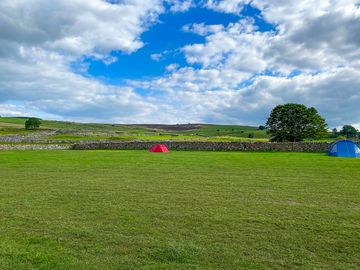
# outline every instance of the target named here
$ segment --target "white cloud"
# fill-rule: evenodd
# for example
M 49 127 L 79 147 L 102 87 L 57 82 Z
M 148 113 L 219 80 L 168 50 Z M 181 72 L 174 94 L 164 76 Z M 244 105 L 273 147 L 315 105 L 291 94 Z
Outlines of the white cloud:
M 249 124 L 264 123 L 268 114 L 276 104 L 290 102 L 304 103 L 308 106 L 315 106 L 333 127 L 347 123 L 360 125 L 360 106 L 359 39 L 357 35 L 360 24 L 360 13 L 355 1 L 346 0 L 340 1 L 326 1 L 319 3 L 315 1 L 255 1 L 251 3 L 260 9 L 265 19 L 276 26 L 277 31 L 261 32 L 251 19 L 241 19 L 222 28 L 204 24 L 184 25 L 183 31 L 196 33 L 207 38 L 205 43 L 187 45 L 183 49 L 186 59 L 190 65 L 195 64 L 201 65 L 197 69 L 188 67 L 176 69 L 172 73 L 157 79 L 144 82 L 137 86 L 163 92 L 167 102 L 173 106 L 173 110 L 184 114 L 195 121 L 221 122 Z M 208 7 L 225 12 L 240 13 L 245 1 L 207 1 Z M 293 70 L 299 70 L 300 76 L 291 76 Z M 277 73 L 272 77 L 270 73 Z
M 344 65 L 359 65 L 360 51 L 360 39 L 358 34 L 360 30 L 360 12 L 357 0 L 332 0 L 322 1 L 308 0 L 299 2 L 295 0 L 284 1 L 282 0 L 252 0 L 251 5 L 259 9 L 264 19 L 269 23 L 275 25 L 278 31 L 276 37 L 265 41 L 269 46 L 262 48 L 262 52 L 270 68 L 285 72 L 291 71 L 291 69 L 314 70 L 323 70 Z M 249 5 L 250 1 L 238 1 L 234 0 L 214 1 L 208 0 L 207 7 L 213 9 L 231 13 L 239 13 L 245 3 Z M 230 31 L 224 31 L 227 37 L 236 38 L 228 32 Z M 242 41 L 240 36 L 236 45 L 243 45 Z M 214 37 L 208 36 L 209 39 Z M 220 44 L 216 47 L 220 48 Z
M 338 126 L 346 123 L 360 125 L 360 109 L 359 105 L 360 99 L 360 73 L 357 69 L 349 68 L 341 68 L 315 75 L 303 74 L 292 78 L 261 75 L 254 78 L 253 84 L 243 87 L 238 86 L 244 79 L 241 75 L 232 71 L 206 70 L 197 70 L 185 68 L 176 71 L 172 74 L 154 81 L 143 83 L 140 87 L 166 92 L 161 100 L 167 104 L 171 104 L 173 110 L 183 117 L 184 122 L 191 119 L 192 122 L 201 122 L 205 121 L 219 123 L 264 124 L 272 108 L 278 104 L 289 102 L 301 103 L 318 108 L 320 113 L 325 116 L 331 125 Z
M 124 1 L 120 4 L 111 4 L 102 0 L 75 0 L 69 1 L 55 0 L 51 1 L 43 0 L 1 0 L 0 5 L 0 23 L 2 27 L 0 39 L 4 42 L 19 44 L 30 47 L 38 46 L 46 50 L 58 52 L 60 51 L 73 56 L 106 54 L 114 49 L 129 53 L 138 49 L 144 45 L 139 37 L 149 24 L 155 21 L 158 15 L 163 9 L 160 1 L 156 0 L 141 1 L 141 0 Z
M 70 118 L 85 119 L 96 119 L 104 121 L 110 121 L 114 117 L 132 115 L 134 118 L 143 116 L 144 114 L 154 110 L 154 106 L 140 97 L 131 88 L 112 87 L 104 85 L 98 81 L 75 74 L 62 61 L 42 62 L 20 64 L 12 60 L 2 61 L 0 68 L 0 102 L 6 103 L 15 100 L 24 102 L 28 108 L 37 108 L 42 111 L 52 114 Z
M 251 19 L 240 19 L 238 23 L 232 23 L 215 31 L 210 31 L 212 25 L 198 24 L 184 26 L 183 30 L 193 32 L 206 37 L 207 42 L 185 46 L 183 50 L 189 65 L 198 64 L 202 67 L 193 73 L 197 74 L 211 69 L 212 73 L 198 83 L 192 76 L 183 76 L 182 70 L 175 71 L 173 75 L 162 79 L 161 83 L 166 91 L 178 89 L 186 93 L 191 92 L 191 99 L 186 98 L 187 94 L 178 93 L 177 97 L 187 103 L 191 101 L 208 102 L 206 108 L 197 112 L 204 120 L 220 122 L 263 123 L 271 108 L 279 103 L 297 102 L 316 107 L 328 120 L 331 126 L 347 123 L 360 124 L 359 93 L 360 85 L 357 71 L 360 66 L 360 40 L 358 36 L 360 25 L 360 12 L 356 1 L 349 0 L 331 1 L 316 1 L 312 0 L 302 1 L 261 1 L 255 0 L 250 3 L 261 10 L 263 18 L 269 23 L 276 25 L 276 31 L 268 32 L 261 32 Z M 247 1 L 206 1 L 207 7 L 218 11 L 239 14 Z M 238 80 L 223 78 L 224 71 L 234 74 L 242 73 Z M 290 77 L 293 70 L 298 70 L 302 75 L 294 77 Z M 221 87 L 214 87 L 214 80 L 220 81 Z M 276 73 L 278 77 L 267 76 L 268 72 Z M 248 87 L 250 77 L 255 83 Z M 159 82 L 151 82 L 159 87 Z M 351 112 L 345 112 L 344 108 Z
M 216 25 L 205 25 L 205 23 L 198 23 L 200 24 L 195 24 L 189 25 L 191 24 L 185 25 L 181 29 L 185 32 L 189 32 L 194 33 L 199 35 L 204 36 L 222 31 L 224 28 L 224 26 L 220 24 Z
M 31 116 L 31 114 L 29 114 L 29 111 L 24 109 L 23 107 L 14 105 L 12 104 L 0 104 L 0 116 L 18 117 L 21 116 Z
M 216 10 L 222 12 L 239 14 L 241 11 L 244 5 L 248 4 L 252 1 L 250 0 L 206 0 L 204 4 L 207 8 Z
M 174 69 L 174 72 L 160 78 L 149 81 L 138 81 L 132 82 L 132 86 L 140 88 L 146 88 L 154 90 L 158 90 L 170 93 L 186 91 L 192 92 L 213 91 L 233 89 L 238 87 L 244 80 L 248 79 L 249 74 L 240 71 L 210 68 L 208 69 L 201 69 L 199 70 L 189 67 L 178 69 Z
M 198 63 L 207 68 L 210 67 L 222 67 L 239 70 L 243 72 L 260 72 L 266 68 L 267 64 L 264 55 L 265 48 L 269 46 L 269 42 L 274 36 L 270 33 L 261 33 L 256 31 L 253 20 L 249 19 L 243 19 L 236 23 L 231 23 L 225 28 L 217 27 L 217 31 L 210 33 L 206 38 L 206 44 L 195 44 L 186 46 L 183 48 L 187 61 L 191 64 Z
M 118 60 L 108 54 L 114 50 L 119 50 L 125 53 L 131 53 L 143 46 L 140 36 L 147 28 L 151 24 L 155 22 L 159 13 L 163 11 L 162 2 L 157 0 L 142 1 L 138 0 L 131 0 L 123 1 L 119 4 L 111 4 L 102 0 L 79 0 L 69 1 L 55 0 L 51 1 L 41 0 L 2 0 L 0 4 L 0 40 L 1 44 L 0 51 L 0 103 L 2 103 L 2 112 L 8 115 L 30 114 L 53 115 L 73 119 L 111 122 L 115 119 L 125 119 L 131 115 L 134 119 L 143 117 L 156 109 L 154 105 L 135 93 L 133 89 L 126 87 L 114 87 L 105 85 L 96 80 L 76 74 L 71 68 L 71 63 L 85 56 L 103 60 L 106 65 Z M 80 65 L 79 69 L 84 73 L 87 69 L 86 65 Z M 10 104 L 15 101 L 20 105 L 14 107 Z
M 173 72 L 179 68 L 179 65 L 174 63 L 172 64 L 171 64 L 167 66 L 166 66 L 165 70 L 166 68 L 166 71 L 171 72 Z
M 155 53 L 150 55 L 150 58 L 154 61 L 158 62 L 165 59 L 167 56 L 175 52 L 176 51 L 167 50 L 162 51 L 164 52 L 159 53 Z
M 151 54 L 150 57 L 151 59 L 158 62 L 159 61 L 160 61 L 163 56 L 161 53 L 157 53 L 159 54 Z
M 167 3 L 170 4 L 170 11 L 175 12 L 184 12 L 195 6 L 195 4 L 193 0 L 166 0 Z

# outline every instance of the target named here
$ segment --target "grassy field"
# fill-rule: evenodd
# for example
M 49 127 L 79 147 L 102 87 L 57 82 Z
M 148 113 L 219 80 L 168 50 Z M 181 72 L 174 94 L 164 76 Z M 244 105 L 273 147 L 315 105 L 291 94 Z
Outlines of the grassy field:
M 179 140 L 202 141 L 266 141 L 270 138 L 265 130 L 260 130 L 256 127 L 247 126 L 225 125 L 190 124 L 184 125 L 174 125 L 170 126 L 164 125 L 131 125 L 109 124 L 96 124 L 42 120 L 41 128 L 37 131 L 54 130 L 59 130 L 63 133 L 47 138 L 50 140 L 56 140 L 60 139 L 77 141 L 80 140 L 136 140 Z M 28 131 L 24 129 L 24 124 L 27 118 L 16 118 L 0 117 L 0 135 L 19 134 L 33 132 L 35 131 Z M 73 134 L 77 132 L 82 133 L 87 133 L 81 135 Z M 254 138 L 248 139 L 250 133 Z
M 85 136 L 69 135 L 65 134 L 63 135 L 58 135 L 52 136 L 48 138 L 49 141 L 60 140 L 69 140 L 73 141 L 88 140 L 100 140 L 123 141 L 133 141 L 137 140 L 146 141 L 191 141 L 214 142 L 240 142 L 244 141 L 257 142 L 257 141 L 262 142 L 267 142 L 267 139 L 262 139 L 252 138 L 252 139 L 240 137 L 222 136 L 205 137 L 190 135 L 173 135 L 169 134 L 155 135 L 134 135 L 112 136 Z
M 10 151 L 0 153 L 0 269 L 233 269 L 360 269 L 360 160 L 331 158 L 321 154 L 212 152 L 172 152 L 168 154 L 153 154 L 143 151 Z
M 140 134 L 148 131 L 148 129 L 133 125 L 124 125 L 102 124 L 81 123 L 60 121 L 42 120 L 41 130 L 49 130 L 53 129 L 58 130 L 58 129 L 63 130 L 76 130 L 81 131 L 85 130 L 92 131 L 97 131 L 112 132 L 110 131 L 119 132 L 125 132 L 129 133 Z M 26 122 L 27 118 L 19 117 L 21 118 L 11 117 L 0 117 L 0 129 L 7 129 L 10 125 L 13 129 L 15 128 L 20 132 L 24 130 L 25 120 Z
M 256 127 L 248 126 L 226 125 L 205 125 L 205 126 L 195 131 L 195 133 L 199 135 L 200 136 L 205 136 L 209 137 L 216 136 L 226 136 L 237 137 L 248 138 L 248 134 L 253 134 L 254 138 L 267 139 L 269 138 L 269 136 L 266 132 L 266 130 L 260 130 Z M 194 133 L 194 130 L 190 132 L 183 132 L 186 133 Z

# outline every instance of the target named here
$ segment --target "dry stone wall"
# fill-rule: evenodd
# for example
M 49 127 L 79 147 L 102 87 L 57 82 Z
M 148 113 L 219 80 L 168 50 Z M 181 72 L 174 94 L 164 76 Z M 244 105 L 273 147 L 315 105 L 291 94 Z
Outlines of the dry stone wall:
M 19 150 L 68 150 L 72 148 L 72 146 L 70 145 L 47 144 L 0 144 L 0 151 Z
M 31 143 L 42 142 L 46 142 L 45 138 L 52 136 L 56 134 L 56 131 L 52 131 L 50 132 L 34 132 L 22 134 L 14 134 L 4 135 L 0 136 L 0 142 L 11 143 Z
M 330 143 L 322 142 L 301 142 L 291 143 L 287 142 L 283 143 L 255 142 L 188 142 L 160 141 L 156 142 L 109 142 L 87 143 L 79 143 L 73 145 L 72 149 L 77 150 L 145 150 L 150 148 L 155 144 L 159 143 L 164 144 L 171 150 L 187 150 L 210 151 L 260 151 L 258 152 L 271 151 L 296 152 L 326 152 L 330 145 Z

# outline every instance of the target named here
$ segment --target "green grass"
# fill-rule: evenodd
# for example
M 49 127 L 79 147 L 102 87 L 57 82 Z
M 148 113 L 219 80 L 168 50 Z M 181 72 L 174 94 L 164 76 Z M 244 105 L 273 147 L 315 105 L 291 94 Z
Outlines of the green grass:
M 105 140 L 123 141 L 142 140 L 148 140 L 152 141 L 163 140 L 195 140 L 202 139 L 202 137 L 194 136 L 190 136 L 182 135 L 178 136 L 170 135 L 130 135 L 114 136 L 94 135 L 84 136 L 80 136 L 68 134 L 61 134 L 63 135 L 58 135 L 52 136 L 47 139 L 52 140 Z
M 239 137 L 223 136 L 204 137 L 200 136 L 188 135 L 170 135 L 166 134 L 162 135 L 133 135 L 113 136 L 93 135 L 85 136 L 66 134 L 59 135 L 54 135 L 46 139 L 50 141 L 57 140 L 68 140 L 72 141 L 89 140 L 102 140 L 125 141 L 133 141 L 137 140 L 148 141 L 202 141 L 207 142 L 205 141 L 220 142 L 234 142 L 249 141 L 256 142 L 256 141 L 265 142 L 269 139 L 251 139 Z
M 143 151 L 2 151 L 0 157 L 0 269 L 182 269 L 360 269 L 360 160 L 331 158 L 321 154 L 217 152 L 172 152 L 168 154 L 153 154 Z
M 204 127 L 194 131 L 187 131 L 183 133 L 188 133 L 197 134 L 201 136 L 211 137 L 214 136 L 225 136 L 238 137 L 247 138 L 250 133 L 254 134 L 254 138 L 263 139 L 267 139 L 270 137 L 269 136 L 266 132 L 266 130 L 260 130 L 259 131 L 257 127 L 248 126 L 226 125 L 204 125 Z
M 28 118 L 24 118 L 20 117 L 22 118 L 10 117 L 0 117 L 0 122 L 4 123 L 13 124 L 14 124 L 24 127 L 25 123 L 25 122 L 27 119 Z
M 41 129 L 52 129 L 69 130 L 73 130 L 84 131 L 82 130 L 91 131 L 107 131 L 124 132 L 131 133 L 135 134 L 142 133 L 149 131 L 148 129 L 136 126 L 137 125 L 123 125 L 107 124 L 85 123 L 81 123 L 61 121 L 42 120 Z M 14 117 L 0 117 L 0 127 L 7 123 L 7 125 L 11 124 L 16 127 L 24 129 L 24 125 L 27 118 L 21 117 L 20 118 Z
M 150 140 L 157 140 L 166 139 L 162 136 L 168 135 L 170 140 L 175 134 L 179 139 L 182 135 L 186 139 L 208 137 L 220 137 L 243 138 L 248 138 L 249 133 L 252 133 L 256 139 L 268 139 L 269 135 L 264 131 L 258 130 L 257 127 L 230 125 L 209 125 L 201 124 L 199 128 L 186 131 L 173 131 L 157 129 L 150 127 L 146 127 L 138 125 L 103 124 L 82 123 L 57 121 L 42 120 L 41 129 L 52 129 L 78 131 L 110 132 L 118 132 L 120 136 L 144 136 L 145 140 L 149 139 L 148 135 L 155 137 L 160 136 L 160 138 L 155 138 Z M 24 129 L 24 124 L 27 118 L 16 118 L 0 117 L 0 128 L 2 127 L 11 125 L 17 128 L 19 132 Z M 79 138 L 85 140 L 89 138 Z M 13 129 L 12 133 L 16 133 Z
M 207 141 L 218 142 L 268 142 L 269 140 L 270 139 L 260 138 L 252 138 L 242 137 L 224 136 L 216 136 L 212 137 L 208 137 L 207 140 Z

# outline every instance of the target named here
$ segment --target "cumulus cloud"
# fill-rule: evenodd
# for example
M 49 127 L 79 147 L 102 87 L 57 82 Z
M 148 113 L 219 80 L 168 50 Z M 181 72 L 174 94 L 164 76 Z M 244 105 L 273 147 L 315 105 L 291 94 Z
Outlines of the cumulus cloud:
M 226 28 L 216 27 L 212 27 L 213 33 L 208 30 L 202 32 L 210 33 L 206 38 L 206 42 L 203 44 L 194 44 L 186 46 L 183 48 L 187 61 L 191 64 L 198 63 L 205 67 L 214 67 L 218 66 L 239 70 L 246 72 L 258 72 L 263 70 L 268 66 L 264 57 L 265 48 L 269 45 L 269 40 L 272 39 L 272 33 L 265 33 L 257 32 L 253 20 L 249 19 L 243 19 L 236 23 L 230 23 Z M 198 29 L 198 24 L 192 27 Z
M 195 7 L 195 4 L 193 0 L 166 0 L 166 1 L 170 6 L 170 11 L 175 12 L 184 12 L 188 10 L 193 7 Z
M 158 62 L 165 59 L 166 57 L 175 52 L 176 51 L 166 50 L 165 50 L 160 53 L 155 53 L 150 55 L 150 58 L 154 61 Z
M 202 118 L 209 121 L 232 122 L 263 123 L 271 108 L 279 103 L 292 102 L 304 103 L 309 106 L 316 106 L 332 125 L 340 125 L 345 123 L 360 124 L 360 107 L 358 106 L 360 85 L 358 79 L 358 72 L 360 56 L 359 43 L 360 12 L 357 1 L 350 0 L 330 1 L 261 1 L 255 0 L 250 3 L 260 10 L 263 17 L 267 22 L 277 26 L 275 31 L 261 32 L 252 18 L 240 18 L 238 22 L 214 29 L 212 25 L 201 24 L 185 25 L 182 30 L 196 33 L 207 38 L 205 43 L 187 45 L 182 49 L 189 65 L 197 64 L 202 67 L 191 72 L 198 74 L 211 70 L 212 75 L 200 82 L 192 77 L 184 74 L 183 70 L 178 70 L 171 76 L 161 79 L 165 89 L 182 89 L 182 92 L 191 92 L 192 98 L 183 100 L 201 102 L 211 99 L 213 106 L 206 105 L 209 110 L 204 109 Z M 249 1 L 238 1 L 234 0 L 214 1 L 206 1 L 206 7 L 218 11 L 239 14 Z M 223 77 L 224 70 L 233 74 L 242 73 L 237 79 Z M 221 81 L 219 88 L 213 81 Z M 294 70 L 301 75 L 292 76 Z M 344 108 L 352 112 L 351 114 L 345 112 Z M 153 82 L 157 85 L 158 81 Z
M 24 109 L 23 107 L 14 105 L 12 104 L 0 104 L 0 116 L 4 116 L 4 115 L 13 117 L 26 116 L 31 116 L 31 114 L 29 114 L 29 111 Z
M 194 24 L 188 24 L 183 26 L 182 29 L 185 32 L 189 32 L 194 33 L 199 35 L 204 36 L 208 35 L 212 33 L 216 33 L 222 31 L 224 28 L 224 26 L 220 24 L 214 25 L 205 25 L 205 23 L 201 23 L 197 24 L 196 23 Z
M 166 67 L 165 69 L 167 70 L 165 71 L 172 72 L 178 69 L 179 67 L 179 65 L 174 63 L 172 64 L 171 64 L 167 66 Z
M 292 69 L 313 70 L 323 70 L 337 66 L 350 65 L 359 65 L 360 52 L 359 45 L 360 40 L 357 34 L 360 29 L 360 12 L 357 0 L 321 1 L 308 0 L 299 2 L 294 0 L 287 1 L 277 0 L 265 1 L 261 0 L 247 1 L 226 0 L 222 1 L 213 1 L 209 0 L 206 7 L 225 12 L 238 14 L 245 4 L 250 4 L 254 7 L 259 9 L 264 19 L 269 23 L 276 25 L 277 29 L 276 37 L 268 39 L 266 43 L 270 45 L 262 48 L 266 60 L 269 64 L 269 68 L 276 69 L 280 71 L 288 72 Z M 229 36 L 229 31 L 223 32 Z M 237 43 L 243 44 L 241 39 Z
M 264 124 L 272 108 L 278 104 L 289 102 L 301 103 L 318 108 L 320 113 L 325 116 L 330 124 L 334 126 L 339 126 L 345 123 L 350 123 L 356 125 L 360 124 L 359 104 L 360 100 L 360 73 L 357 69 L 349 68 L 341 68 L 319 74 L 302 74 L 293 78 L 285 77 L 277 77 L 266 75 L 255 76 L 248 85 L 241 85 L 246 75 L 237 73 L 233 71 L 205 70 L 195 70 L 191 68 L 182 68 L 165 77 L 136 86 L 166 92 L 162 99 L 167 104 L 171 104 L 173 111 L 177 111 L 185 120 L 194 119 L 191 121 L 219 123 Z
M 207 0 L 206 2 L 205 0 L 204 6 L 208 8 L 223 12 L 239 14 L 244 6 L 245 5 L 250 3 L 252 1 L 248 0 Z
M 4 65 L 0 65 L 0 102 L 6 103 L 15 100 L 24 102 L 28 108 L 34 107 L 49 114 L 58 115 L 65 117 L 80 119 L 96 119 L 104 121 L 109 121 L 114 117 L 118 117 L 122 115 L 132 115 L 135 117 L 140 117 L 145 113 L 151 111 L 155 107 L 138 96 L 131 88 L 119 87 L 113 87 L 107 86 L 95 80 L 81 76 L 70 71 L 63 61 L 43 62 L 39 60 L 32 64 L 28 63 L 22 64 L 12 60 L 3 61 Z
M 76 74 L 71 68 L 71 63 L 85 56 L 103 60 L 106 65 L 118 60 L 108 54 L 114 50 L 131 53 L 143 46 L 140 36 L 147 28 L 157 20 L 157 16 L 163 11 L 162 2 L 157 0 L 142 1 L 138 0 L 121 1 L 121 3 L 112 3 L 101 0 L 88 1 L 84 0 L 65 1 L 59 0 L 50 1 L 42 0 L 2 0 L 0 4 L 0 41 L 2 45 L 0 49 L 0 103 L 9 104 L 14 101 L 20 103 L 30 111 L 82 120 L 110 121 L 127 117 L 131 115 L 134 119 L 143 117 L 155 109 L 153 105 L 137 94 L 133 89 L 126 87 L 114 87 L 105 85 L 94 79 Z M 2 105 L 4 114 L 13 115 L 26 114 L 24 109 L 7 105 Z M 82 72 L 87 71 L 85 66 Z
M 24 46 L 38 46 L 44 49 L 57 52 L 61 51 L 68 54 L 77 56 L 86 55 L 93 55 L 100 56 L 114 50 L 120 50 L 129 53 L 138 49 L 144 45 L 139 37 L 149 24 L 155 21 L 163 8 L 160 1 L 156 0 L 140 1 L 141 0 L 124 1 L 120 4 L 114 4 L 101 0 L 86 1 L 82 0 L 65 1 L 59 0 L 50 1 L 42 0 L 2 0 L 0 4 L 0 10 L 1 38 L 2 42 L 20 44 Z

